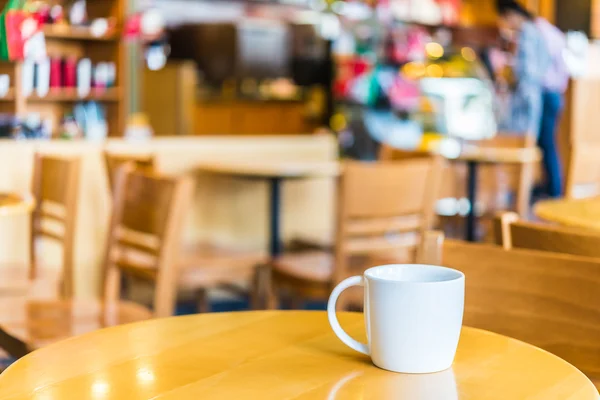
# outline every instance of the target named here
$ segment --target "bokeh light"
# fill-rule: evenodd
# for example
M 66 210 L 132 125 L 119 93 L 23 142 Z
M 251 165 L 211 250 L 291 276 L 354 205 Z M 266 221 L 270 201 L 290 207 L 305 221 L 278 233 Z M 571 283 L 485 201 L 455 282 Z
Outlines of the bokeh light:
M 463 47 L 461 50 L 461 54 L 462 56 L 466 61 L 473 62 L 477 59 L 477 56 L 475 52 L 472 48 L 468 47 Z
M 425 49 L 428 56 L 429 57 L 434 59 L 438 59 L 444 56 L 444 49 L 441 44 L 440 44 L 436 42 L 430 42 L 426 44 Z
M 432 65 L 427 66 L 426 70 L 429 77 L 438 78 L 440 78 L 444 76 L 444 72 L 443 68 L 439 65 L 435 64 L 430 64 Z

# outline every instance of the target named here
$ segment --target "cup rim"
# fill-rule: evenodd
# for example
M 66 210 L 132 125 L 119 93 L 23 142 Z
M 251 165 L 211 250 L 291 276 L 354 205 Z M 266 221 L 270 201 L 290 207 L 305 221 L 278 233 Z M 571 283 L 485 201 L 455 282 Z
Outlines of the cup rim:
M 440 284 L 449 283 L 465 279 L 464 273 L 458 270 L 442 266 L 429 264 L 385 264 L 372 267 L 368 269 L 363 273 L 364 277 L 374 281 L 380 282 L 408 284 L 416 284 L 420 285 L 431 284 Z M 449 271 L 456 274 L 456 276 L 450 279 L 441 280 L 437 281 L 410 281 L 394 280 L 386 279 L 374 276 L 372 273 L 374 270 L 387 267 L 430 267 L 438 269 L 443 270 Z

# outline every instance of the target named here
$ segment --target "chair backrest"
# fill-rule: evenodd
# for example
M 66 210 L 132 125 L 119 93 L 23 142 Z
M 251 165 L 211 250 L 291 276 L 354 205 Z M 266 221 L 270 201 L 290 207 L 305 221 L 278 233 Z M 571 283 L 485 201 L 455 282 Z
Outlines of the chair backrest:
M 36 153 L 34 157 L 34 167 L 32 185 L 32 192 L 37 202 L 31 217 L 30 264 L 30 279 L 35 278 L 37 274 L 36 265 L 36 239 L 41 238 L 54 240 L 62 245 L 63 264 L 62 269 L 62 295 L 68 298 L 72 296 L 74 291 L 73 284 L 73 265 L 75 232 L 78 202 L 80 163 L 79 158 L 64 158 Z
M 426 158 L 430 157 L 432 153 L 430 152 L 419 150 L 406 150 L 392 147 L 386 144 L 381 144 L 379 151 L 378 158 L 381 161 L 396 161 L 409 159 L 420 158 Z
M 546 350 L 570 362 L 597 382 L 600 376 L 600 261 L 595 259 L 555 253 L 516 249 L 507 251 L 499 246 L 444 240 L 442 233 L 428 232 L 425 238 L 427 253 L 423 253 L 420 262 L 441 265 L 462 271 L 466 276 L 466 296 L 464 320 L 465 325 L 492 331 L 527 342 Z
M 156 316 L 162 317 L 171 316 L 174 310 L 177 281 L 177 258 L 181 248 L 181 235 L 183 220 L 190 203 L 193 190 L 193 180 L 188 177 L 164 177 L 133 170 L 132 166 L 126 165 L 118 171 L 113 200 L 113 209 L 103 267 L 104 271 L 103 291 L 105 301 L 114 302 L 118 300 L 120 293 L 121 274 L 124 273 L 155 282 L 154 312 Z
M 493 196 L 500 190 L 507 189 L 515 193 L 513 208 L 519 215 L 524 216 L 528 214 L 530 207 L 531 193 L 536 177 L 536 164 L 529 163 L 514 165 L 503 165 L 487 166 L 488 171 L 482 171 L 481 178 L 483 187 L 488 189 L 490 193 L 489 196 Z M 481 140 L 475 142 L 479 147 L 512 148 L 532 148 L 536 146 L 536 142 L 537 134 L 516 135 L 509 133 L 501 133 L 492 138 Z M 490 182 L 492 182 L 492 187 L 490 187 Z
M 600 261 L 600 234 L 587 230 L 520 220 L 518 215 L 514 213 L 502 213 L 495 220 L 496 243 L 508 250 L 516 248 L 536 250 L 598 258 Z
M 111 153 L 104 151 L 104 157 L 107 176 L 110 190 L 113 191 L 115 180 L 115 176 L 119 168 L 125 164 L 129 164 L 133 165 L 134 169 L 149 173 L 154 173 L 156 163 L 154 154 L 135 154 Z
M 461 174 L 460 167 L 464 167 L 464 165 L 455 165 L 445 160 L 442 164 L 441 171 L 442 176 L 439 190 L 437 200 L 450 198 L 457 199 L 465 196 L 466 190 L 464 185 L 466 178 Z M 432 153 L 421 150 L 405 150 L 392 147 L 386 144 L 382 144 L 379 153 L 379 161 L 398 161 L 402 160 L 426 157 L 430 157 Z
M 367 256 L 393 252 L 397 252 L 402 249 L 415 250 L 423 233 L 431 228 L 434 220 L 434 207 L 441 180 L 440 173 L 443 161 L 440 157 L 430 156 L 391 162 L 366 163 L 354 162 L 345 163 L 338 183 L 338 210 L 334 276 L 335 281 L 343 278 L 347 273 L 347 264 L 351 256 Z
M 479 204 L 486 206 L 494 204 L 493 208 L 498 209 L 514 208 L 520 215 L 526 215 L 529 209 L 531 187 L 533 183 L 535 168 L 535 164 L 521 164 L 519 165 L 483 165 L 479 166 L 478 193 Z M 458 199 L 466 197 L 466 178 L 467 172 L 465 162 L 460 162 L 447 163 L 443 171 L 443 178 L 440 198 L 453 198 Z M 526 148 L 535 147 L 535 135 L 519 135 L 508 133 L 502 133 L 490 138 L 467 142 L 471 145 L 483 148 Z M 396 160 L 405 158 L 411 154 L 423 155 L 428 153 L 423 151 L 412 152 L 393 148 L 387 145 L 382 145 L 379 156 L 380 160 Z M 513 205 L 509 204 L 499 200 L 498 193 L 512 191 L 516 194 Z
M 598 155 L 600 151 L 600 144 L 590 143 L 579 143 L 575 142 L 571 147 L 567 172 L 565 192 L 566 197 L 572 199 L 594 197 L 600 195 L 600 159 Z

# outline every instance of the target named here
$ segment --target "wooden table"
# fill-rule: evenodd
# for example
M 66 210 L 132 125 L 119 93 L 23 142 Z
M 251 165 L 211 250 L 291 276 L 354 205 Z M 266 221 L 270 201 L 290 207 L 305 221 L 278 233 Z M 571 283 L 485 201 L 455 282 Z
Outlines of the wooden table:
M 534 207 L 534 212 L 536 216 L 544 220 L 557 223 L 568 226 L 591 229 L 600 231 L 600 197 L 585 199 L 564 199 L 540 201 Z
M 21 214 L 27 214 L 31 212 L 35 206 L 35 201 L 31 195 L 25 195 L 14 193 L 8 193 L 4 192 L 0 194 L 0 216 L 9 216 Z
M 260 179 L 268 181 L 270 185 L 270 235 L 269 242 L 270 256 L 274 258 L 282 254 L 281 225 L 280 221 L 281 211 L 281 184 L 283 180 L 334 177 L 340 174 L 340 165 L 336 162 L 307 162 L 303 163 L 285 162 L 266 162 L 242 162 L 208 163 L 202 164 L 197 167 L 198 172 L 228 175 L 248 179 Z
M 464 146 L 455 159 L 466 162 L 468 171 L 467 174 L 467 194 L 470 206 L 466 220 L 465 235 L 465 239 L 469 241 L 475 241 L 476 216 L 475 209 L 477 189 L 477 176 L 479 164 L 532 164 L 541 160 L 541 154 L 537 147 L 524 148 Z M 533 182 L 533 171 L 530 172 L 530 178 Z
M 425 375 L 409 375 L 393 373 L 376 368 L 368 358 L 349 349 L 336 338 L 330 329 L 325 312 L 272 312 L 208 314 L 149 321 L 102 330 L 49 346 L 24 357 L 0 375 L 0 400 L 31 399 L 111 399 L 115 400 L 156 399 L 274 399 L 406 399 L 433 400 L 456 399 L 545 399 L 598 400 L 598 393 L 590 381 L 577 369 L 559 358 L 525 343 L 481 330 L 464 328 L 453 368 L 442 373 Z M 342 313 L 339 321 L 348 332 L 358 338 L 364 338 L 363 314 Z

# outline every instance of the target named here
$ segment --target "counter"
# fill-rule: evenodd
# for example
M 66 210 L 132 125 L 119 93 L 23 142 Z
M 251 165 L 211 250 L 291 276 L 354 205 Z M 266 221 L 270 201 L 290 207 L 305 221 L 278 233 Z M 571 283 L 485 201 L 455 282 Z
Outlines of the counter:
M 198 173 L 194 167 L 202 162 L 231 160 L 248 161 L 263 159 L 293 161 L 329 161 L 337 158 L 337 143 L 334 137 L 323 135 L 293 135 L 289 136 L 211 136 L 176 138 L 157 138 L 147 142 L 130 142 L 118 139 L 111 139 L 104 143 L 53 141 L 0 141 L 0 191 L 29 192 L 34 152 L 81 157 L 82 163 L 75 248 L 75 281 L 77 297 L 89 297 L 99 294 L 100 263 L 106 237 L 110 210 L 109 192 L 102 151 L 125 153 L 152 153 L 156 156 L 158 170 L 167 174 L 193 174 L 197 183 L 195 197 L 185 230 L 185 242 L 210 241 L 216 244 L 247 249 L 266 249 L 268 234 L 268 195 L 266 182 L 248 181 Z M 283 236 L 286 241 L 294 236 L 311 237 L 322 241 L 333 236 L 333 214 L 334 183 L 330 178 L 285 183 L 283 193 Z M 0 262 L 14 261 L 27 262 L 28 221 L 26 216 L 15 216 L 0 219 Z M 43 247 L 41 258 L 49 266 L 61 265 L 59 249 L 49 244 Z
M 156 135 L 160 136 L 183 135 L 288 135 L 310 134 L 321 125 L 321 111 L 314 111 L 325 105 L 316 106 L 308 99 L 280 100 L 276 99 L 262 100 L 254 98 L 205 93 L 198 89 L 199 85 L 196 79 L 197 66 L 192 61 L 170 61 L 165 68 L 158 71 L 144 70 L 143 81 L 142 109 L 148 116 Z M 320 100 L 324 101 L 324 94 L 321 93 Z

